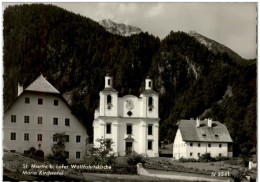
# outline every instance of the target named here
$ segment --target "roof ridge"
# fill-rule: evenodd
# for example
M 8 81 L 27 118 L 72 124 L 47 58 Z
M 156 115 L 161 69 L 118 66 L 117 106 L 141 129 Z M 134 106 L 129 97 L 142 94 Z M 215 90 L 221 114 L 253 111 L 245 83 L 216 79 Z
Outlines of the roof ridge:
M 40 75 L 40 76 L 29 85 L 25 90 L 30 91 L 42 92 L 53 93 L 60 93 L 52 84 L 48 82 L 46 78 L 41 74 Z

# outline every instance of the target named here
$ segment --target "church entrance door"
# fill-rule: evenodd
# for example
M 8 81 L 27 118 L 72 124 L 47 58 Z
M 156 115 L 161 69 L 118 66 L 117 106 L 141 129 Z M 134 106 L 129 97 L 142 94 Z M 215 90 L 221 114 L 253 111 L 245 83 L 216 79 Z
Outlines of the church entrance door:
M 132 142 L 126 142 L 126 154 L 131 154 L 132 152 Z

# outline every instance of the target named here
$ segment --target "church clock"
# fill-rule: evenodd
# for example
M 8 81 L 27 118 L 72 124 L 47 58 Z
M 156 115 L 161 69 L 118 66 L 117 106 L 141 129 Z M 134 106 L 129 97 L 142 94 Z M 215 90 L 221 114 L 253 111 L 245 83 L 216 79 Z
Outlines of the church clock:
M 133 101 L 129 99 L 125 102 L 128 102 L 126 103 L 126 107 L 128 110 L 132 110 L 134 107 Z

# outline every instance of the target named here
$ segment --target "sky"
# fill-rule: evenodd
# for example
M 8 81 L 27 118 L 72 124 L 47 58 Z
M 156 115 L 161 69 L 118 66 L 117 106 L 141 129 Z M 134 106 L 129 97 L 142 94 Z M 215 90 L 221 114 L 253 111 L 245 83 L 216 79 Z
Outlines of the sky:
M 103 3 L 70 3 L 51 3 L 67 10 L 90 18 L 96 21 L 99 21 L 103 19 L 110 19 L 118 23 L 123 23 L 136 26 L 149 33 L 162 39 L 171 31 L 183 31 L 185 32 L 194 31 L 227 46 L 244 58 L 249 59 L 256 58 L 257 40 L 256 41 L 257 29 L 257 14 L 256 3 L 226 3 L 222 2 L 214 3 L 152 3 L 113 3 L 109 2 Z

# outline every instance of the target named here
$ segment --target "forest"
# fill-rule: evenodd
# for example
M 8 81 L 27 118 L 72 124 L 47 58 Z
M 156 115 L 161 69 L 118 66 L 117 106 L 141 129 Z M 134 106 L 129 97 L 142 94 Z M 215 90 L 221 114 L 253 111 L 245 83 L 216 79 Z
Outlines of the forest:
M 180 119 L 201 118 L 212 118 L 226 125 L 234 142 L 234 155 L 250 156 L 255 153 L 256 145 L 256 60 L 236 60 L 225 53 L 214 53 L 194 38 L 183 32 L 171 32 L 162 40 L 146 32 L 127 37 L 111 34 L 93 20 L 52 5 L 34 4 L 14 5 L 5 9 L 3 17 L 3 34 L 4 42 L 3 52 L 4 82 L 3 95 L 5 108 L 15 100 L 17 93 L 17 84 L 20 80 L 26 87 L 42 73 L 52 85 L 64 95 L 70 95 L 70 104 L 73 112 L 86 126 L 91 141 L 93 137 L 92 123 L 94 118 L 94 112 L 99 103 L 99 93 L 104 87 L 104 76 L 109 69 L 114 79 L 114 88 L 119 92 L 119 96 L 130 94 L 139 96 L 144 88 L 144 79 L 149 75 L 154 81 L 154 89 L 159 93 L 160 141 L 166 141 L 173 142 L 177 128 L 176 124 Z

